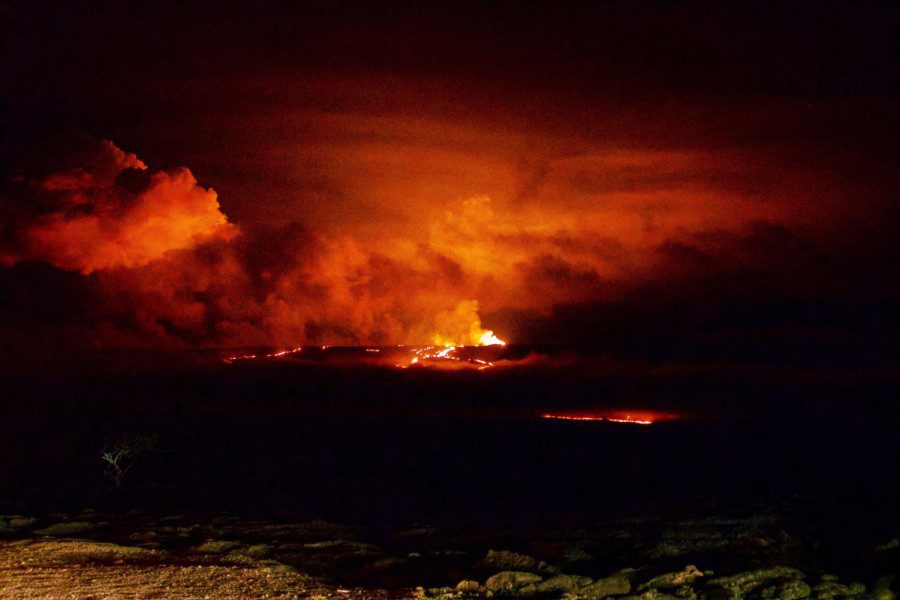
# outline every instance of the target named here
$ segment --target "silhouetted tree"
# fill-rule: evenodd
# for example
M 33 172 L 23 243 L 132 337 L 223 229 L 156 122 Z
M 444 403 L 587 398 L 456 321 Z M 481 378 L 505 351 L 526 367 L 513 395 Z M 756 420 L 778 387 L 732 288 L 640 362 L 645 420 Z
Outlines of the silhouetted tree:
M 150 434 L 137 434 L 133 433 L 120 436 L 103 450 L 101 457 L 107 464 L 106 474 L 114 481 L 117 488 L 121 488 L 123 478 L 135 463 L 136 459 L 141 455 L 156 450 L 158 443 L 158 436 Z

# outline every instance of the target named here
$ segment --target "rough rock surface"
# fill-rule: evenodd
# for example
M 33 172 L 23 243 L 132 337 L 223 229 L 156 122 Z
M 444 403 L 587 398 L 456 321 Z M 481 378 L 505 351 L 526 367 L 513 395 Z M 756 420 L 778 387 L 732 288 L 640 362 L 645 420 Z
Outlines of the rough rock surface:
M 205 597 L 228 598 L 251 597 L 288 598 L 317 595 L 323 597 L 338 596 L 311 578 L 277 563 L 248 566 L 180 564 L 160 560 L 160 555 L 150 550 L 108 544 L 67 540 L 63 541 L 27 541 L 0 543 L 0 598 L 200 598 Z
M 96 528 L 95 524 L 84 521 L 72 521 L 66 522 L 56 523 L 37 530 L 34 533 L 38 535 L 50 537 L 70 537 L 85 533 Z
M 515 571 L 503 571 L 488 578 L 486 582 L 486 587 L 489 592 L 500 594 L 513 594 L 511 593 L 523 594 L 532 593 L 537 591 L 537 584 L 542 581 L 542 577 L 534 573 Z
M 714 578 L 709 580 L 708 584 L 711 589 L 711 596 L 718 597 L 738 598 L 747 593 L 770 582 L 783 581 L 803 578 L 804 574 L 797 569 L 783 566 L 776 566 L 770 568 L 744 572 L 733 575 Z
M 591 584 L 584 587 L 581 591 L 586 597 L 597 598 L 603 598 L 609 596 L 615 596 L 629 594 L 631 591 L 631 582 L 627 576 L 620 574 L 613 574 L 613 575 L 600 579 Z
M 496 550 L 490 549 L 481 564 L 486 568 L 491 569 L 525 571 L 533 571 L 537 569 L 539 564 L 538 560 L 530 556 L 506 550 Z
M 478 582 L 473 580 L 463 580 L 456 585 L 455 589 L 460 592 L 470 593 L 474 593 L 478 592 L 480 586 Z
M 694 565 L 688 565 L 681 571 L 664 573 L 657 576 L 642 584 L 638 587 L 638 591 L 642 591 L 653 588 L 662 589 L 669 589 L 692 584 L 695 580 L 704 576 L 702 572 Z
M 0 533 L 9 532 L 18 532 L 29 528 L 35 524 L 38 520 L 36 518 L 19 515 L 4 515 L 0 517 Z
M 559 574 L 551 577 L 537 585 L 537 591 L 543 593 L 555 593 L 574 592 L 591 584 L 593 580 L 589 577 L 574 575 Z
M 764 599 L 787 600 L 800 600 L 809 597 L 811 592 L 810 586 L 800 579 L 793 579 L 776 585 L 766 587 L 761 590 L 761 595 Z

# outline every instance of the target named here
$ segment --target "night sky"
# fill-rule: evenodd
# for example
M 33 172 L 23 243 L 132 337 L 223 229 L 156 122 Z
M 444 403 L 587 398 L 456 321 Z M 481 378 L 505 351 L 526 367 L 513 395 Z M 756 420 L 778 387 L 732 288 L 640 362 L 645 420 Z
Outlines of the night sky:
M 423 3 L 227 3 L 226 8 L 189 3 L 13 3 L 2 10 L 2 191 L 0 195 L 0 341 L 6 349 L 54 345 L 96 348 L 327 344 L 429 343 L 439 334 L 463 345 L 488 328 L 508 342 L 585 344 L 625 355 L 688 361 L 766 360 L 863 367 L 895 364 L 898 301 L 898 5 L 886 2 L 786 3 Z

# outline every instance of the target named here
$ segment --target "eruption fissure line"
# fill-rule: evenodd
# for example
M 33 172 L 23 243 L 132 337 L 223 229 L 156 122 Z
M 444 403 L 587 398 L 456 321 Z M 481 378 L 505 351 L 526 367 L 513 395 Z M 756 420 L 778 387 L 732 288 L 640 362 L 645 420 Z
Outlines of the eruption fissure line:
M 492 330 L 482 329 L 480 319 L 477 314 L 478 304 L 475 300 L 460 302 L 454 310 L 441 313 L 435 318 L 435 328 L 438 332 L 433 337 L 435 344 L 428 346 L 411 347 L 412 355 L 409 360 L 394 364 L 395 367 L 404 369 L 415 366 L 435 366 L 448 360 L 461 365 L 471 365 L 481 370 L 493 367 L 494 362 L 473 356 L 469 353 L 459 353 L 460 348 L 473 347 L 502 346 L 507 345 Z M 251 354 L 231 356 L 224 359 L 226 363 L 231 364 L 237 361 L 280 358 L 302 352 L 304 347 L 300 346 L 291 349 L 285 349 L 265 354 Z M 366 354 L 376 354 L 381 352 L 381 348 L 363 347 Z M 330 346 L 321 344 L 320 349 L 325 352 Z M 407 346 L 397 346 L 402 349 Z
M 544 419 L 549 419 L 573 421 L 604 421 L 616 423 L 622 423 L 642 425 L 650 425 L 654 421 L 645 419 L 638 419 L 630 416 L 618 417 L 596 416 L 563 415 L 546 413 L 541 416 Z
M 302 352 L 302 347 L 294 347 L 296 348 L 281 350 L 276 352 L 260 355 L 256 354 L 238 355 L 224 358 L 223 361 L 229 364 L 242 360 L 250 360 L 268 358 L 277 358 Z
M 413 356 L 408 363 L 397 363 L 397 368 L 405 369 L 414 366 L 426 366 L 422 361 L 454 361 L 476 365 L 478 370 L 483 370 L 495 366 L 492 361 L 476 358 L 459 357 L 456 353 L 459 347 L 447 345 L 439 349 L 433 346 L 418 348 L 413 351 Z M 490 338 L 489 343 L 485 343 L 479 344 L 479 346 L 502 345 L 506 346 L 504 342 L 492 334 L 494 333 L 488 330 L 482 337 L 482 339 Z

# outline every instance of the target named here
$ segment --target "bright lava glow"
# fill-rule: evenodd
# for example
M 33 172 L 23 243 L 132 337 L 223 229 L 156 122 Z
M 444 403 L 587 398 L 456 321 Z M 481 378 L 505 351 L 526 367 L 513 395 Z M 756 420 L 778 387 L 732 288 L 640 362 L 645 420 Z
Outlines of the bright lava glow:
M 415 348 L 413 351 L 413 356 L 408 363 L 399 363 L 395 365 L 403 370 L 412 366 L 427 366 L 423 361 L 428 361 L 433 364 L 445 361 L 455 361 L 463 365 L 467 364 L 476 366 L 478 370 L 482 370 L 493 367 L 495 363 L 483 359 L 468 357 L 461 357 L 456 354 L 458 348 L 455 346 L 448 345 L 441 347 L 430 346 Z M 483 345 L 504 345 L 506 344 L 498 339 L 497 342 Z M 492 337 L 492 332 L 488 332 Z
M 481 346 L 501 345 L 505 346 L 507 344 L 498 338 L 493 331 L 488 330 L 483 333 L 480 338 L 478 345 Z
M 371 364 L 372 359 L 379 361 L 378 355 L 386 353 L 387 365 L 403 369 L 412 367 L 425 368 L 470 368 L 482 370 L 494 367 L 494 363 L 482 354 L 478 354 L 473 349 L 476 345 L 466 346 L 447 344 L 445 345 L 384 347 L 347 347 L 337 353 L 338 357 L 331 357 L 339 361 L 350 361 L 357 360 Z M 308 359 L 318 361 L 324 358 L 318 351 L 326 352 L 330 350 L 329 346 L 324 345 L 304 348 L 300 346 L 293 348 L 276 350 L 266 353 L 262 352 L 227 356 L 221 359 L 228 364 L 259 361 L 289 359 L 294 357 L 312 351 Z M 505 343 L 488 330 L 482 338 L 483 342 L 476 347 L 503 347 Z M 492 351 L 488 355 L 496 356 L 496 352 Z M 374 364 L 386 364 L 381 361 Z M 362 356 L 371 357 L 363 360 Z
M 635 418 L 629 415 L 618 417 L 614 417 L 594 415 L 567 415 L 551 414 L 547 413 L 542 415 L 542 419 L 551 419 L 575 421 L 604 421 L 616 423 L 624 423 L 642 425 L 649 425 L 653 423 L 653 420 Z
M 255 354 L 251 354 L 230 356 L 223 359 L 226 363 L 231 364 L 237 361 L 258 359 L 263 358 L 278 358 L 291 355 L 302 352 L 302 347 L 295 347 L 297 348 L 281 350 L 271 353 L 259 355 Z
M 434 335 L 436 345 L 432 346 L 420 347 L 413 349 L 413 356 L 408 363 L 398 363 L 397 367 L 404 369 L 414 366 L 424 367 L 427 360 L 432 366 L 446 361 L 455 362 L 461 365 L 473 365 L 480 371 L 494 366 L 494 362 L 458 353 L 459 348 L 470 346 L 506 346 L 505 342 L 498 337 L 490 330 L 482 330 L 477 315 L 463 327 L 468 329 L 468 339 L 477 342 L 470 344 L 464 343 L 454 343 L 451 338 L 446 338 L 440 335 Z M 472 316 L 459 308 L 454 315 L 458 317 L 460 314 L 470 320 Z M 473 311 L 477 305 L 473 302 L 471 307 Z M 465 309 L 469 307 L 464 303 L 460 306 Z

